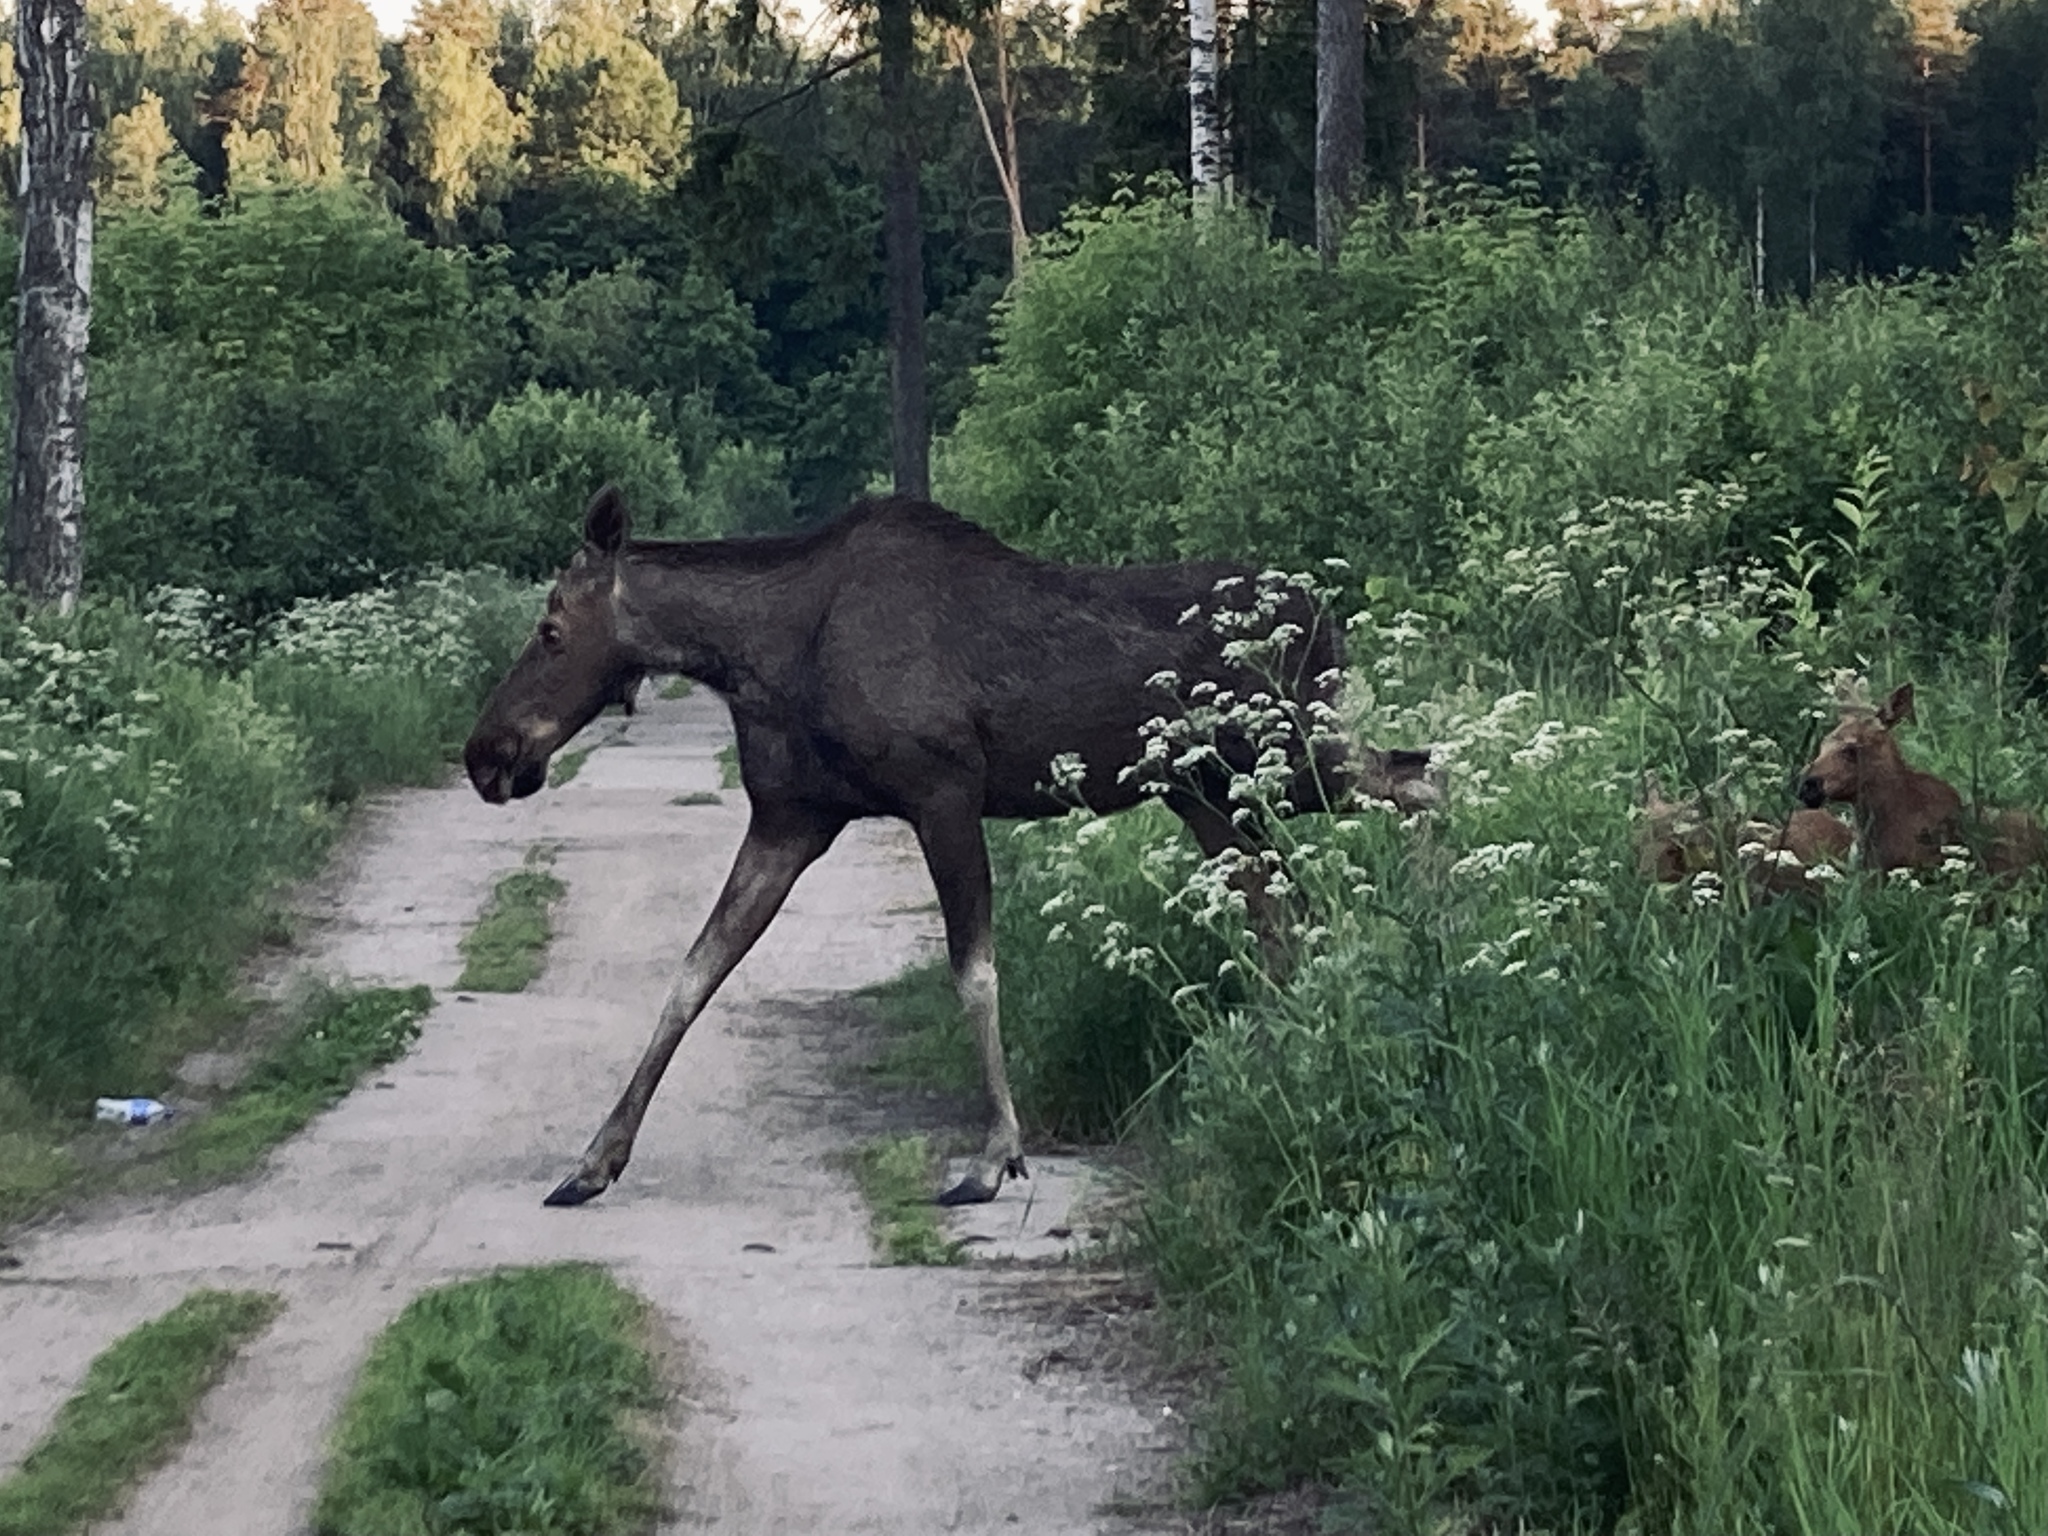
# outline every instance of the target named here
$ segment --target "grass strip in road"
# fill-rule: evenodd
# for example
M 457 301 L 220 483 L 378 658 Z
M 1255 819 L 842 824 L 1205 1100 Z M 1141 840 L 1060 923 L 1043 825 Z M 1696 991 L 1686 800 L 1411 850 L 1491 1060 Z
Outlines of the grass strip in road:
M 516 1531 L 534 1536 L 605 1536 L 647 1530 L 660 1504 L 654 1415 L 661 1398 L 647 1346 L 649 1319 L 645 1304 L 594 1265 L 565 1264 L 504 1271 L 429 1292 L 415 1300 L 374 1344 L 340 1420 L 312 1523 L 319 1536 L 462 1536 Z
M 497 992 L 520 992 L 540 974 L 551 933 L 550 913 L 554 902 L 565 894 L 565 885 L 548 870 L 553 851 L 537 846 L 527 854 L 525 867 L 502 877 L 483 913 L 459 947 L 466 964 L 456 986 L 467 990 Z
M 597 747 L 593 745 L 558 755 L 550 767 L 547 782 L 549 788 L 559 788 L 574 780 Z
M 280 1040 L 225 1102 L 181 1131 L 165 1155 L 166 1170 L 177 1178 L 206 1180 L 231 1176 L 254 1164 L 274 1145 L 297 1132 L 316 1114 L 346 1096 L 365 1072 L 400 1058 L 419 1036 L 423 1018 L 433 1008 L 433 995 L 427 986 L 325 992 L 310 1001 L 299 1024 Z
M 93 1360 L 80 1387 L 18 1470 L 0 1484 L 0 1536 L 64 1536 L 116 1510 L 143 1473 L 164 1460 L 189 1432 L 195 1406 L 242 1347 L 271 1321 L 282 1305 L 275 1294 L 204 1290 L 189 1295 L 167 1314 L 126 1334 Z
M 855 1177 L 870 1208 L 872 1238 L 879 1258 L 891 1265 L 951 1265 L 964 1260 L 962 1246 L 946 1237 L 933 1196 L 941 1171 L 940 1160 L 925 1136 L 911 1135 L 877 1139 L 862 1146 L 855 1157 Z

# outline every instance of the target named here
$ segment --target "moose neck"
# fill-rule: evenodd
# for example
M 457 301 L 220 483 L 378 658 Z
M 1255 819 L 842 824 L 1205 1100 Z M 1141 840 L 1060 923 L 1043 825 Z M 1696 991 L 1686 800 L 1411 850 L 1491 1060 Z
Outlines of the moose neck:
M 638 664 L 650 671 L 681 673 L 736 701 L 768 690 L 802 644 L 815 603 L 809 589 L 814 583 L 799 537 L 677 543 L 646 542 L 629 545 L 620 558 L 615 602 L 618 639 Z
M 1958 839 L 1961 797 L 1947 782 L 1934 775 L 1911 768 L 1895 753 L 1889 754 L 1881 773 L 1871 774 L 1859 793 L 1856 809 L 1858 823 L 1864 834 L 1866 857 L 1882 869 L 1930 867 L 1940 862 L 1943 846 Z

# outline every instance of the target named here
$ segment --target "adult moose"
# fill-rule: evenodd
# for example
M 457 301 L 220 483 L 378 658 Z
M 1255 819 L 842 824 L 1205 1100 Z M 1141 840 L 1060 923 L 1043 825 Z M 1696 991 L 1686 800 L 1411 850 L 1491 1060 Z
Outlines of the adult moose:
M 1118 569 L 1062 566 L 1027 557 L 934 504 L 901 498 L 867 501 L 816 532 L 754 539 L 678 543 L 634 540 L 620 493 L 608 486 L 587 507 L 583 544 L 550 593 L 536 632 L 487 702 L 464 752 L 468 776 L 493 804 L 538 791 L 553 752 L 648 673 L 683 673 L 720 693 L 730 707 L 751 821 L 726 884 L 688 953 L 642 1060 L 575 1171 L 546 1198 L 550 1205 L 580 1205 L 618 1179 L 662 1074 L 699 1011 L 773 918 L 797 878 L 855 818 L 891 815 L 912 825 L 938 893 L 955 984 L 978 1039 L 992 1124 L 982 1159 L 942 1202 L 992 1200 L 1003 1178 L 1027 1173 L 1001 1045 L 984 817 L 1048 817 L 1079 803 L 1107 812 L 1142 799 L 1145 725 L 1182 698 L 1220 688 L 1321 715 L 1340 681 L 1340 632 L 1298 588 L 1262 589 L 1241 569 L 1216 563 Z M 1256 822 L 1230 816 L 1230 775 L 1254 768 L 1261 744 L 1226 731 L 1210 755 L 1179 753 L 1156 788 L 1208 854 L 1258 848 Z M 1339 738 L 1295 731 L 1287 739 L 1283 798 L 1297 808 L 1326 808 L 1352 785 L 1420 798 L 1426 753 L 1346 753 Z M 1274 643 L 1254 660 L 1241 640 L 1260 621 Z M 1076 773 L 1055 789 L 1053 760 L 1072 754 Z

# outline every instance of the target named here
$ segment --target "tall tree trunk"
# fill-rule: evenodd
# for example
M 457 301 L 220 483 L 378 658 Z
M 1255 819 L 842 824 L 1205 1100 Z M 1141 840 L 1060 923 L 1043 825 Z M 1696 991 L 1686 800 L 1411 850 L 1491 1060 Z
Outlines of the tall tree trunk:
M 929 496 L 929 425 L 926 398 L 923 282 L 919 196 L 919 151 L 910 109 L 909 83 L 914 51 L 912 0 L 880 0 L 878 15 L 881 102 L 891 141 L 884 190 L 884 239 L 889 308 L 893 488 L 902 496 Z
M 1325 266 L 1335 265 L 1350 216 L 1355 209 L 1364 147 L 1363 72 L 1365 0 L 1317 0 L 1315 199 L 1316 247 Z
M 85 68 L 86 20 L 84 0 L 18 0 L 17 63 L 22 86 L 23 190 L 15 369 L 12 498 L 6 523 L 6 579 L 31 599 L 70 612 L 82 587 L 83 467 L 93 216 L 90 164 L 92 139 Z
M 1807 296 L 1811 298 L 1817 287 L 1817 193 L 1811 185 L 1809 189 L 1807 230 L 1808 238 L 1808 273 Z
M 996 55 L 997 89 L 1003 122 L 1003 135 L 1012 213 L 1013 273 L 1021 271 L 1028 254 L 1028 234 L 1021 197 L 1021 162 L 1018 147 L 1016 113 L 1016 85 L 1008 65 L 1009 34 L 1006 19 L 999 4 L 990 18 Z
M 1923 57 L 1920 66 L 1921 88 L 1921 158 L 1923 201 L 1923 218 L 1931 222 L 1934 212 L 1932 163 L 1932 120 L 1930 94 L 1931 90 L 1931 62 Z
M 969 89 L 1009 212 L 1013 278 L 1021 274 L 1028 255 L 1028 232 L 1025 225 L 1017 167 L 1014 111 L 1005 61 L 1006 47 L 999 10 L 991 18 L 996 52 L 999 105 L 1004 114 L 1004 136 L 999 140 L 971 64 L 971 40 L 965 30 L 954 33 L 952 41 L 955 56 Z
M 1752 295 L 1754 307 L 1761 308 L 1764 303 L 1766 268 L 1764 188 L 1759 184 L 1756 190 L 1754 230 L 1752 257 Z
M 1217 34 L 1217 0 L 1189 0 L 1189 46 L 1190 164 L 1192 185 L 1198 208 L 1221 202 L 1224 170 L 1219 95 L 1219 68 Z

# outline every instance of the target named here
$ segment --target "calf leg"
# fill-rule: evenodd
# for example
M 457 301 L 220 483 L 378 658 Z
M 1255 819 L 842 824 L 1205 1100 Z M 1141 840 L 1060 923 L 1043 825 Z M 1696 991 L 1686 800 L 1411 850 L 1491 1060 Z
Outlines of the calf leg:
M 586 1150 L 578 1170 L 546 1197 L 547 1205 L 574 1206 L 600 1195 L 622 1172 L 653 1094 L 684 1035 L 724 979 L 764 931 L 804 869 L 828 849 L 846 821 L 779 809 L 766 811 L 757 804 L 744 841 L 712 912 L 688 951 L 682 971 L 663 1008 L 655 1032 L 619 1101 Z
M 999 990 L 992 935 L 991 873 L 978 804 L 963 802 L 928 811 L 916 822 L 917 835 L 937 891 L 946 929 L 949 958 L 959 998 L 974 1030 L 979 1048 L 992 1125 L 981 1159 L 961 1182 L 938 1197 L 940 1205 L 981 1203 L 994 1199 L 1004 1176 L 1028 1177 L 999 1031 Z

